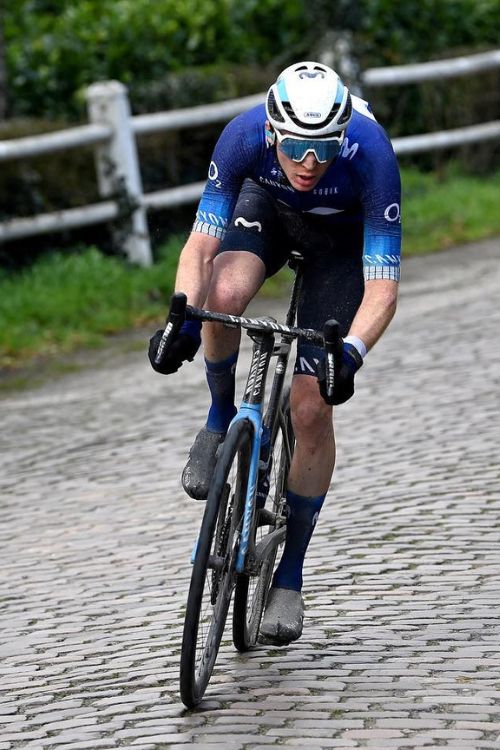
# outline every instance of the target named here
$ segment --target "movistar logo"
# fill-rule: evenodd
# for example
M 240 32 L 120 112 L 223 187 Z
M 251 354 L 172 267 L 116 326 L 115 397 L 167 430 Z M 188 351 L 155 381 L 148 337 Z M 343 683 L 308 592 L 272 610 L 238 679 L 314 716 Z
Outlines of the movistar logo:
M 262 232 L 262 225 L 260 222 L 256 221 L 250 222 L 245 219 L 245 218 L 240 216 L 234 222 L 235 226 L 241 225 L 245 227 L 245 228 L 249 228 L 256 227 L 258 232 Z

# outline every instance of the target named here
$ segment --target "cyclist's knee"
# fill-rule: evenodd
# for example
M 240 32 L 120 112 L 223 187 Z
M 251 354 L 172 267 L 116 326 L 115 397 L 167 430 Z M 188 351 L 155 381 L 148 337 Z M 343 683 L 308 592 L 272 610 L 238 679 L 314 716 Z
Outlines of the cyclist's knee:
M 265 267 L 261 260 L 255 255 L 244 252 L 226 252 L 216 258 L 207 302 L 207 306 L 215 310 L 232 314 L 242 314 L 260 287 L 265 277 Z
M 236 315 L 241 315 L 244 311 L 248 303 L 247 295 L 243 293 L 238 287 L 232 287 L 230 283 L 220 279 L 217 283 L 212 285 L 207 300 L 207 307 L 215 311 Z
M 325 403 L 320 394 L 316 378 L 304 375 L 298 375 L 293 378 L 291 397 L 291 407 L 294 429 L 297 436 L 317 440 L 325 439 L 333 435 L 332 408 Z

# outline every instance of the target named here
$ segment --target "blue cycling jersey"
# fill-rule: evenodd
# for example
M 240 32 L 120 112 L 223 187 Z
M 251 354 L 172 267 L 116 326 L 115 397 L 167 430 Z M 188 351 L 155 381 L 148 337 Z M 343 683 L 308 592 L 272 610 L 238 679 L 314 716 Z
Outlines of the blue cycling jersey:
M 331 227 L 362 222 L 364 229 L 363 265 L 366 279 L 399 279 L 401 242 L 401 188 L 398 164 L 388 136 L 372 114 L 366 101 L 353 96 L 353 114 L 347 128 L 341 154 L 331 164 L 314 189 L 308 192 L 295 190 L 288 181 L 277 159 L 275 148 L 266 137 L 265 129 L 266 115 L 264 105 L 260 105 L 234 118 L 224 129 L 215 147 L 209 169 L 208 180 L 199 204 L 193 230 L 222 239 L 233 212 L 244 178 L 250 178 L 263 187 L 275 198 L 295 210 L 321 216 Z

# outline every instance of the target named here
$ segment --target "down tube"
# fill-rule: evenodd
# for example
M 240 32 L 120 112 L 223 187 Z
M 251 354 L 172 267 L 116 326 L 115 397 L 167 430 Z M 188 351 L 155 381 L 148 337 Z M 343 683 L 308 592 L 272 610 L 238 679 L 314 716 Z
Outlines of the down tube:
M 243 419 L 248 419 L 252 422 L 254 429 L 252 452 L 247 487 L 243 524 L 236 564 L 236 572 L 240 573 L 244 571 L 245 559 L 248 548 L 250 532 L 254 508 L 260 452 L 262 421 L 262 404 L 250 404 L 243 402 L 233 422 Z

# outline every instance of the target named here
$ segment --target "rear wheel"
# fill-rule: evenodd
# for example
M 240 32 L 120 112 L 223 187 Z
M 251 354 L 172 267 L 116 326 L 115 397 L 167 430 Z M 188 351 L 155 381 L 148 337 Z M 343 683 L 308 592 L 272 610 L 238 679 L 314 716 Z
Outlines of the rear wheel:
M 274 431 L 271 437 L 271 454 L 270 487 L 265 509 L 257 512 L 257 518 L 254 527 L 254 537 L 256 545 L 268 534 L 284 523 L 283 510 L 285 502 L 286 484 L 294 448 L 294 435 L 291 421 L 289 401 L 289 388 L 282 394 Z M 238 575 L 236 584 L 233 614 L 233 642 L 238 651 L 243 652 L 253 648 L 257 642 L 262 616 L 274 569 L 278 549 L 275 545 L 269 549 L 255 570 Z
M 180 690 L 183 703 L 189 708 L 198 704 L 202 698 L 213 670 L 225 625 L 232 592 L 236 581 L 235 564 L 243 513 L 251 454 L 253 427 L 247 419 L 235 423 L 228 433 L 221 450 L 209 492 L 196 550 L 186 610 L 181 654 L 180 677 Z

